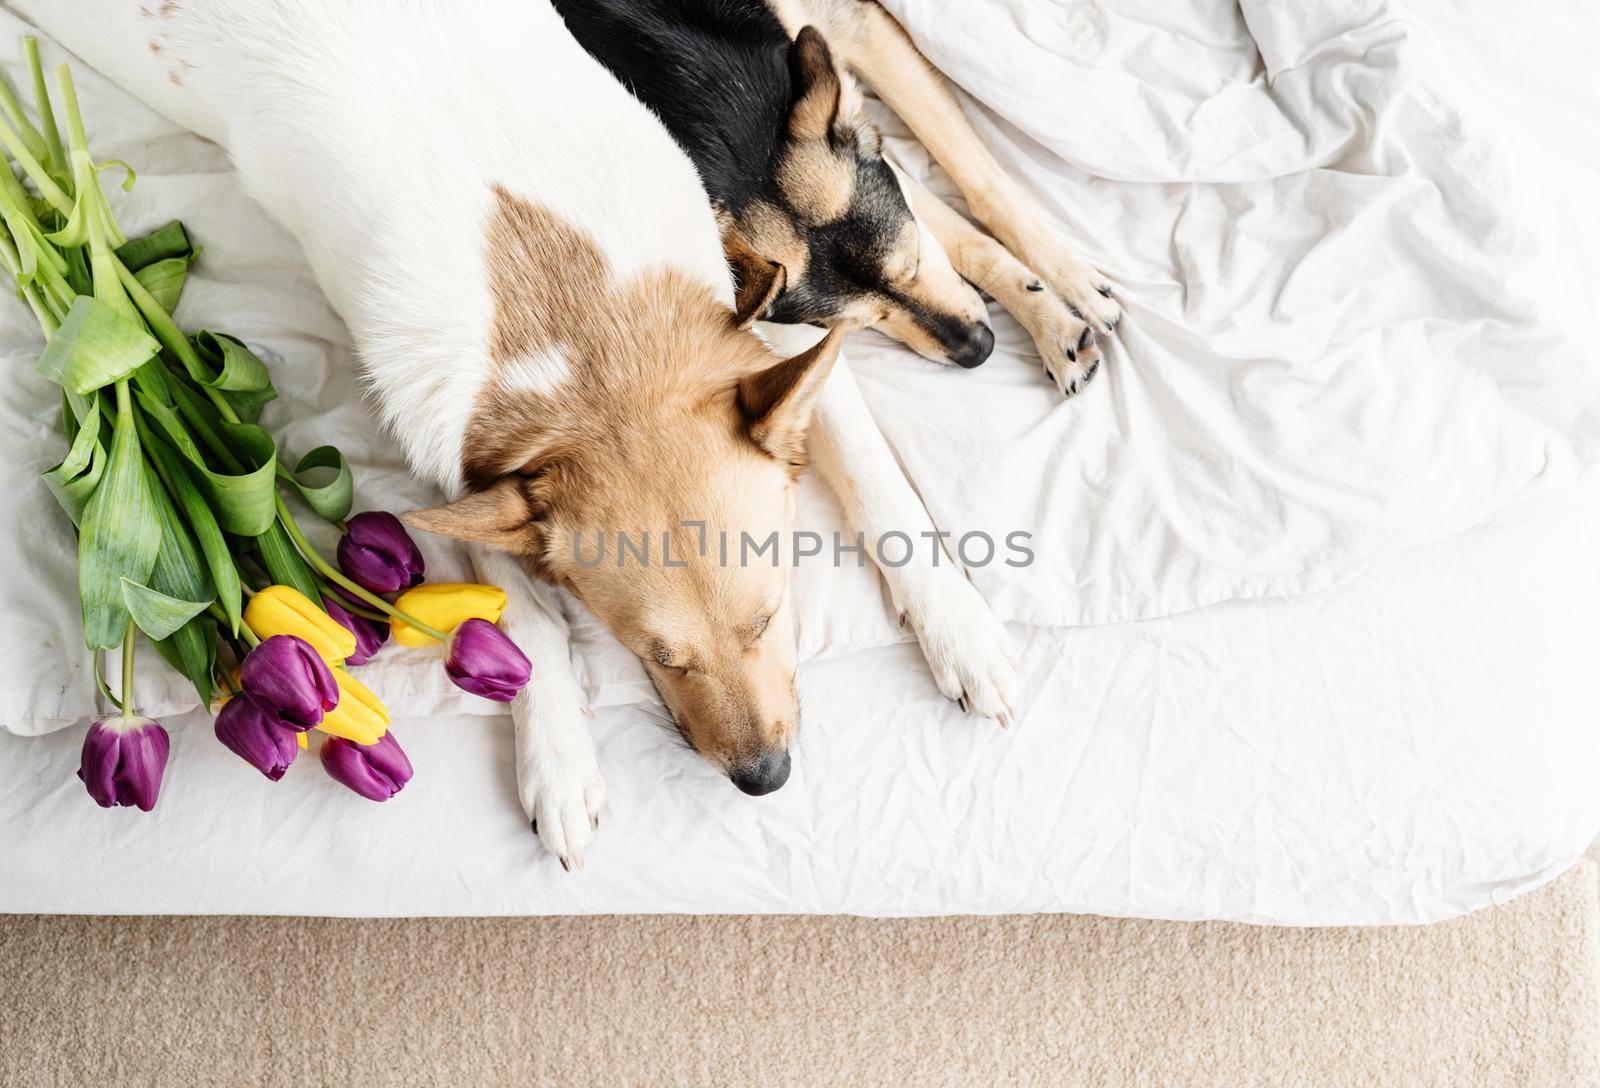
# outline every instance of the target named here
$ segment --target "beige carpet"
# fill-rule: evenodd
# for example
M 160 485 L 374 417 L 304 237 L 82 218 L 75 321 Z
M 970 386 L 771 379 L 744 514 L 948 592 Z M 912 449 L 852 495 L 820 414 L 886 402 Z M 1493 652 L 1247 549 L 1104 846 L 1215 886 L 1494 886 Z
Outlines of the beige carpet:
M 0 917 L 0 1083 L 6 1088 L 134 1086 L 389 1086 L 468 1088 L 507 1085 L 880 1085 L 1269 1086 L 1563 1086 L 1600 1084 L 1595 867 L 1590 863 L 1505 907 L 1425 929 L 1281 930 L 1056 916 L 907 920 L 633 917 L 566 920 L 349 920 Z

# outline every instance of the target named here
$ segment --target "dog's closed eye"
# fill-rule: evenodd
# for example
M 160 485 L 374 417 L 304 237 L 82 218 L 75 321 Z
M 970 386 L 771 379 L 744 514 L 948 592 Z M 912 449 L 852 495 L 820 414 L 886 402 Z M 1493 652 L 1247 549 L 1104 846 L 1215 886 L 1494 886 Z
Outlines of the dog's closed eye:
M 771 619 L 771 614 L 763 614 L 755 619 L 751 625 L 749 634 L 748 645 L 752 646 L 759 641 L 769 627 Z
M 653 643 L 650 655 L 656 665 L 678 675 L 686 675 L 690 670 L 690 665 L 683 661 L 663 642 L 658 640 Z

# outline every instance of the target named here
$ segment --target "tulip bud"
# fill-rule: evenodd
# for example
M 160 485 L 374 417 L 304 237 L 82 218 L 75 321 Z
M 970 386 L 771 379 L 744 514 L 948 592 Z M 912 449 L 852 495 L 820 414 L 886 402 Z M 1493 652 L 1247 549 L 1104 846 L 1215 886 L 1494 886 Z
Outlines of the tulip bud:
M 422 555 L 398 518 L 387 512 L 368 510 L 347 520 L 347 530 L 338 545 L 336 554 L 340 568 L 352 580 L 373 593 L 393 593 L 415 586 L 423 580 L 424 562 Z
M 339 689 L 339 699 L 336 707 L 326 713 L 318 727 L 325 733 L 346 739 L 359 745 L 375 744 L 387 731 L 390 717 L 384 705 L 370 689 L 343 669 L 334 669 L 333 674 Z
M 298 753 L 297 729 L 285 723 L 271 703 L 248 690 L 228 699 L 217 716 L 214 727 L 216 736 L 224 745 L 274 781 L 280 780 Z
M 331 737 L 321 746 L 320 755 L 324 767 L 331 777 L 370 800 L 383 802 L 400 791 L 413 775 L 413 767 L 391 731 L 372 744 L 363 746 L 342 738 Z
M 246 606 L 243 617 L 247 625 L 263 640 L 275 635 L 293 635 L 306 641 L 328 665 L 338 665 L 357 651 L 355 636 L 297 590 L 286 585 L 272 585 L 254 594 Z
M 358 666 L 366 663 L 389 638 L 390 628 L 388 621 L 376 621 L 352 612 L 333 597 L 324 595 L 321 599 L 323 607 L 330 617 L 353 634 L 356 641 L 356 651 L 345 660 L 347 665 Z
M 457 686 L 471 693 L 496 701 L 510 702 L 531 677 L 530 661 L 501 629 L 486 620 L 471 618 L 460 624 L 452 634 L 445 666 L 447 674 Z
M 246 655 L 240 669 L 240 682 L 244 689 L 273 706 L 290 729 L 307 730 L 321 721 L 325 713 L 337 705 L 340 693 L 331 670 L 311 646 L 295 635 L 275 635 L 263 641 Z
M 170 745 L 168 734 L 156 720 L 136 715 L 124 714 L 101 719 L 90 726 L 83 745 L 78 775 L 97 804 L 102 807 L 134 806 L 148 813 L 156 803 Z
M 458 583 L 433 583 L 412 589 L 400 595 L 395 602 L 396 608 L 441 631 L 449 632 L 468 619 L 477 618 L 493 623 L 498 622 L 506 604 L 506 594 L 502 589 L 489 585 Z M 395 641 L 410 648 L 437 645 L 437 640 L 410 626 L 398 618 L 392 618 L 391 625 Z

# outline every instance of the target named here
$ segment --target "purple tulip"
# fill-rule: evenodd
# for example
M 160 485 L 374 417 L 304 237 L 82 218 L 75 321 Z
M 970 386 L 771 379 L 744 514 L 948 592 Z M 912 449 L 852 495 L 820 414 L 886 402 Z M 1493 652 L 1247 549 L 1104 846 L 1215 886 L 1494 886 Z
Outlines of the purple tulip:
M 94 722 L 85 737 L 78 774 L 94 801 L 102 807 L 135 806 L 144 811 L 151 811 L 156 803 L 170 747 L 169 735 L 156 720 L 136 715 L 117 715 Z
M 340 567 L 349 578 L 374 593 L 394 593 L 422 583 L 424 572 L 424 559 L 398 518 L 387 512 L 367 511 L 348 519 L 346 532 L 337 546 L 337 558 Z
M 297 728 L 284 721 L 275 707 L 265 699 L 248 690 L 232 697 L 224 704 L 215 721 L 215 735 L 225 746 L 255 767 L 273 781 L 279 781 L 298 754 Z
M 472 618 L 461 623 L 450 636 L 449 649 L 445 665 L 447 674 L 457 686 L 469 692 L 494 701 L 510 702 L 531 677 L 531 664 L 525 655 L 499 627 L 481 618 Z
M 301 732 L 321 722 L 325 712 L 334 708 L 339 700 L 339 690 L 331 671 L 318 653 L 302 639 L 289 635 L 276 635 L 266 639 L 246 655 L 241 666 L 240 681 L 244 689 L 276 709 L 288 728 Z
M 373 745 L 362 746 L 340 737 L 331 737 L 321 746 L 320 755 L 324 767 L 331 777 L 366 798 L 380 802 L 385 801 L 400 791 L 413 775 L 412 765 L 390 729 Z
M 389 638 L 391 628 L 387 621 L 376 621 L 349 611 L 334 596 L 324 595 L 320 601 L 329 616 L 356 636 L 357 652 L 345 660 L 348 666 L 358 666 L 366 663 Z

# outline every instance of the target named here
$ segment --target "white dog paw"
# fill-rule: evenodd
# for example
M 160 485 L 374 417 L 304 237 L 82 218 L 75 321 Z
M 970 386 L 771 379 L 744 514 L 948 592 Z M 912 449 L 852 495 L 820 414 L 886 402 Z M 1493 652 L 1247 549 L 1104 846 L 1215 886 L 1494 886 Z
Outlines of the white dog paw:
M 1073 268 L 1054 281 L 1059 292 L 1073 310 L 1084 318 L 1099 336 L 1111 336 L 1116 330 L 1124 317 L 1124 311 L 1114 295 L 1111 285 L 1093 267 L 1082 265 Z
M 901 623 L 910 625 L 916 635 L 940 692 L 974 716 L 996 719 L 1004 727 L 1016 721 L 1020 679 L 1009 653 L 1009 640 L 1004 627 L 975 588 L 958 570 L 943 570 L 928 591 L 906 601 Z
M 518 785 L 521 802 L 533 832 L 567 872 L 583 869 L 583 853 L 599 827 L 599 815 L 606 803 L 606 786 L 598 768 L 593 745 L 581 723 L 576 722 L 565 730 L 565 736 L 534 738 L 525 752 L 519 751 Z
M 1034 339 L 1046 374 L 1064 396 L 1072 396 L 1085 386 L 1098 370 L 1101 360 L 1095 328 L 1038 278 L 1024 283 L 1024 290 L 1013 297 L 1009 309 Z

